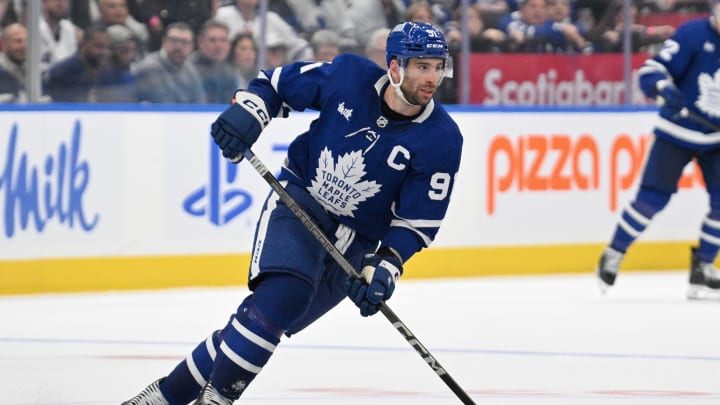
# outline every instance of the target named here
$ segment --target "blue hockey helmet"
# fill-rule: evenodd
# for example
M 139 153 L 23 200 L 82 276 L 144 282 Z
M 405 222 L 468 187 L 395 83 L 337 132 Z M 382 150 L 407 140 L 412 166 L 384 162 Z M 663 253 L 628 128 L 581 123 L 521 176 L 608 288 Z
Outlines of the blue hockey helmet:
M 397 59 L 401 66 L 405 66 L 407 60 L 411 58 L 439 58 L 446 60 L 448 56 L 448 46 L 443 34 L 431 24 L 422 22 L 406 22 L 396 25 L 388 35 L 386 46 L 386 58 L 388 66 L 393 58 Z

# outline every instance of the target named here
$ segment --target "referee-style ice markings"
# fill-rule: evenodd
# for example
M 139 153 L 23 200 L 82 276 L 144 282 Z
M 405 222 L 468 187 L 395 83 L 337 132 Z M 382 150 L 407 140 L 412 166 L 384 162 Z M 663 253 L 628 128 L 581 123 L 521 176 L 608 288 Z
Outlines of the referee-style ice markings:
M 672 272 L 627 272 L 616 286 L 604 296 L 598 292 L 594 274 L 560 276 L 487 278 L 425 281 L 403 280 L 389 305 L 477 404 L 658 404 L 667 405 L 720 403 L 720 303 L 685 300 L 686 271 Z M 192 349 L 195 343 L 226 322 L 224 315 L 232 311 L 247 291 L 241 287 L 231 288 L 0 297 L 0 387 L 4 387 L 0 405 L 92 405 L 119 404 L 168 371 Z M 348 300 L 301 334 L 285 340 L 238 404 L 425 404 L 461 404 L 457 398 L 382 315 L 362 319 Z

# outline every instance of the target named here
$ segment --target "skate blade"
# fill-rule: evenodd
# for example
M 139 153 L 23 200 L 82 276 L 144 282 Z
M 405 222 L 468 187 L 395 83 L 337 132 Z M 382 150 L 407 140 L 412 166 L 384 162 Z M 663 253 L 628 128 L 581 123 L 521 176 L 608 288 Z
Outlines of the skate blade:
M 712 289 L 705 286 L 695 285 L 689 285 L 687 292 L 687 299 L 692 300 L 715 301 L 720 301 L 720 289 Z
M 598 285 L 601 294 L 606 294 L 606 293 L 609 289 L 611 286 L 611 285 L 602 280 L 600 277 L 597 277 Z

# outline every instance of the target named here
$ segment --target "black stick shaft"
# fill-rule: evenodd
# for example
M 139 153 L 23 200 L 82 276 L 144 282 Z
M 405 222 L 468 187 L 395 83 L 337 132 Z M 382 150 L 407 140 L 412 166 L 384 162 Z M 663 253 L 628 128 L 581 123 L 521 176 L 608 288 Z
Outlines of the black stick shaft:
M 282 201 L 284 202 L 349 276 L 359 278 L 358 274 L 353 267 L 309 216 L 289 194 L 274 176 L 248 147 L 241 153 L 255 169 L 279 196 Z M 457 396 L 465 405 L 475 405 L 475 403 L 466 392 L 462 389 L 418 339 L 414 334 L 383 301 L 380 305 L 380 310 L 383 314 L 433 370 Z M 240 160 L 237 158 L 232 161 Z
M 720 131 L 720 126 L 709 120 L 699 115 L 694 113 L 685 107 L 678 113 L 682 117 L 687 118 L 714 131 Z M 663 106 L 665 102 L 664 98 L 659 95 L 656 99 L 656 105 Z
M 720 126 L 699 115 L 694 113 L 690 111 L 685 107 L 680 113 L 681 116 L 686 117 L 695 122 L 715 131 L 720 131 Z

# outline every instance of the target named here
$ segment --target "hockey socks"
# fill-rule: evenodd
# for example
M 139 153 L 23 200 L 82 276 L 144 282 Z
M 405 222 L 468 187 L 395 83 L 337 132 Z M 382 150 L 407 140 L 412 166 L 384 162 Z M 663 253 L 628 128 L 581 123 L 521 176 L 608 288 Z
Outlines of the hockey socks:
M 160 390 L 171 405 L 184 405 L 196 399 L 200 391 L 208 381 L 212 379 L 212 384 L 222 395 L 235 401 L 267 362 L 280 341 L 281 336 L 294 323 L 305 314 L 315 292 L 308 282 L 292 276 L 280 274 L 268 275 L 256 288 L 255 292 L 244 300 L 223 330 L 215 332 L 196 347 L 188 357 L 178 364 L 175 368 L 159 385 Z
M 720 212 L 711 212 L 703 221 L 700 234 L 700 242 L 696 254 L 697 258 L 708 263 L 713 263 L 720 249 L 720 222 L 717 218 L 720 214 Z
M 643 187 L 641 187 L 634 201 L 626 206 L 620 216 L 616 230 L 611 242 L 610 246 L 617 251 L 625 253 L 629 247 L 645 230 L 652 220 L 654 216 L 666 206 L 670 198 L 670 194 L 668 193 Z
M 208 380 L 213 368 L 213 364 L 217 349 L 221 339 L 221 331 L 215 331 L 212 335 L 198 345 L 187 358 L 177 365 L 173 371 L 160 383 L 160 390 L 171 405 L 184 405 L 196 399 L 201 389 Z
M 651 220 L 651 217 L 647 217 L 636 210 L 633 204 L 628 204 L 621 215 L 614 235 L 610 244 L 613 249 L 619 252 L 626 252 L 629 247 L 636 239 L 644 231 Z
M 213 371 L 210 378 L 212 386 L 222 395 L 234 401 L 238 398 L 269 360 L 286 330 L 305 313 L 314 293 L 310 284 L 296 277 L 280 274 L 267 276 L 256 288 L 254 293 L 244 301 L 223 332 L 223 338 L 216 355 Z

